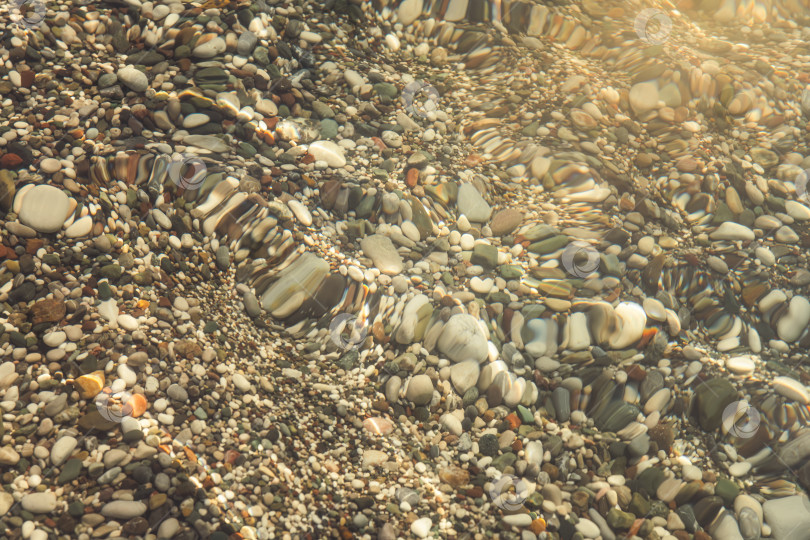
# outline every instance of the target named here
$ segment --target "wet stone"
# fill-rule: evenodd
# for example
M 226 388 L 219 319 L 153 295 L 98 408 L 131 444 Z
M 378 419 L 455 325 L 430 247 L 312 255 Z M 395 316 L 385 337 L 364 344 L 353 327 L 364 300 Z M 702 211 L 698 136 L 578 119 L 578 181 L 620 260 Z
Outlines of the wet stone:
M 696 519 L 701 526 L 706 527 L 717 515 L 717 514 L 723 506 L 723 501 L 720 497 L 714 496 L 705 497 L 696 503 L 693 506 Z
M 720 427 L 722 420 L 722 415 L 725 408 L 737 399 L 737 391 L 728 380 L 717 378 L 705 382 L 696 388 L 695 399 L 697 403 L 697 411 L 698 419 L 702 428 L 707 431 L 713 431 Z
M 473 249 L 472 255 L 470 260 L 472 264 L 480 265 L 486 268 L 496 268 L 498 261 L 498 255 L 497 248 L 494 246 L 482 244 L 478 244 Z
M 488 434 L 481 437 L 479 441 L 479 450 L 483 456 L 496 456 L 499 452 L 499 446 L 497 437 L 494 435 Z
M 610 527 L 615 530 L 625 530 L 630 528 L 635 520 L 635 516 L 630 513 L 622 511 L 616 508 L 611 508 L 605 519 Z

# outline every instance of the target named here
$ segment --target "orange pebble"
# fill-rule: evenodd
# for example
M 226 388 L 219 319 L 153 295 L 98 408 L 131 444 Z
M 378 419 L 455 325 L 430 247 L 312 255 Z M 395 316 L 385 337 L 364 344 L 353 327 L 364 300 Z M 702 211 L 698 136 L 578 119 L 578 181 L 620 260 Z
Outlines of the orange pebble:
M 639 518 L 634 521 L 627 534 L 625 537 L 630 538 L 636 535 L 640 529 L 645 520 L 644 518 Z
M 129 399 L 126 404 L 127 408 L 129 411 L 128 413 L 131 417 L 135 418 L 139 417 L 144 414 L 148 407 L 148 403 L 145 397 L 141 394 L 134 394 Z
M 406 174 L 406 183 L 411 189 L 417 184 L 419 176 L 419 170 L 415 168 L 410 168 Z
M 643 349 L 654 337 L 657 333 L 657 328 L 646 328 L 643 332 L 642 337 L 639 343 L 636 348 Z
M 546 530 L 546 521 L 542 518 L 537 518 L 530 523 L 530 528 L 534 534 L 538 535 Z
M 521 421 L 515 413 L 511 413 L 503 419 L 509 424 L 511 430 L 514 430 L 521 426 Z
M 194 463 L 198 463 L 198 460 L 194 452 L 187 447 L 184 446 L 183 449 L 185 453 L 188 460 Z

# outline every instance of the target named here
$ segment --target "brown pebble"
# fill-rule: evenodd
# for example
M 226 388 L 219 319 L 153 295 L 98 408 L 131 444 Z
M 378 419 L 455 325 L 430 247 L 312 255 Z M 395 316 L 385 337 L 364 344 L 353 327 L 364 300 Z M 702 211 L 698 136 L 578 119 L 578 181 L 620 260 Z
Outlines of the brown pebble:
M 374 401 L 372 404 L 372 408 L 377 411 L 384 412 L 388 410 L 390 406 L 386 400 L 382 399 L 380 400 Z
M 544 463 L 541 469 L 542 471 L 546 472 L 549 476 L 552 482 L 556 481 L 559 476 L 559 469 L 555 465 L 548 463 Z
M 674 441 L 674 434 L 670 424 L 659 423 L 648 432 L 652 442 L 656 443 L 659 449 L 669 450 Z
M 53 299 L 44 299 L 35 303 L 31 310 L 32 316 L 32 323 L 35 325 L 45 323 L 55 323 L 60 321 L 64 318 L 66 311 L 66 306 L 64 301 L 59 300 Z
M 141 517 L 136 517 L 131 519 L 125 523 L 122 529 L 123 533 L 128 536 L 133 535 L 139 536 L 145 534 L 149 527 L 149 522 L 145 518 Z
M 444 482 L 456 488 L 468 484 L 470 479 L 470 472 L 455 465 L 451 465 L 439 471 L 439 478 Z

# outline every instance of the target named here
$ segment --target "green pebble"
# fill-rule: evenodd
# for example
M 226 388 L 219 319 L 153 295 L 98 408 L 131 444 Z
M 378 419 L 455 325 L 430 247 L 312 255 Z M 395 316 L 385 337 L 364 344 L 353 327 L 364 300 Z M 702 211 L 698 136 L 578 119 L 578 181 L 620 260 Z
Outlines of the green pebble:
M 98 297 L 100 301 L 104 301 L 109 300 L 112 296 L 112 292 L 108 282 L 103 281 L 98 284 Z
M 502 472 L 508 467 L 514 464 L 518 457 L 513 452 L 508 452 L 493 459 L 491 466 L 497 469 Z
M 665 479 L 665 473 L 661 468 L 650 468 L 646 469 L 636 477 L 633 481 L 634 486 L 631 486 L 636 490 L 649 496 L 654 496 L 656 493 L 659 486 Z
M 503 265 L 499 267 L 499 272 L 502 277 L 507 280 L 511 280 L 520 278 L 523 273 L 521 268 L 517 266 L 513 265 Z
M 57 482 L 60 484 L 68 483 L 78 477 L 82 467 L 82 460 L 74 458 L 72 458 L 65 463 L 59 476 Z
M 73 517 L 80 517 L 84 515 L 84 506 L 81 501 L 71 501 L 68 506 L 68 513 Z
M 26 347 L 27 345 L 26 340 L 24 335 L 16 331 L 9 332 L 9 336 L 11 343 L 17 347 Z
M 651 508 L 651 504 L 649 500 L 639 493 L 635 492 L 632 496 L 631 502 L 628 506 L 627 510 L 633 514 L 637 516 L 642 515 L 647 515 Z
M 518 405 L 517 410 L 518 416 L 523 424 L 528 424 L 534 422 L 534 417 L 530 410 L 522 405 Z
M 373 85 L 373 88 L 376 94 L 383 98 L 393 99 L 397 96 L 398 92 L 396 86 L 390 83 L 381 82 Z
M 512 300 L 508 293 L 502 291 L 498 291 L 489 295 L 488 299 L 490 303 L 498 303 L 507 304 Z
M 534 121 L 522 129 L 521 133 L 525 136 L 531 137 L 535 136 L 540 125 L 538 121 Z
M 118 264 L 112 263 L 113 264 L 108 264 L 102 267 L 100 271 L 101 276 L 110 280 L 116 280 L 122 276 L 123 270 Z
M 734 501 L 741 489 L 732 481 L 726 478 L 722 478 L 717 481 L 715 488 L 715 495 L 720 497 L 723 501 L 725 506 L 729 507 L 733 506 Z
M 322 139 L 332 139 L 337 137 L 339 127 L 337 122 L 330 118 L 323 118 L 320 123 L 320 134 Z
M 522 424 L 518 429 L 518 435 L 522 437 L 527 437 L 529 434 L 537 431 L 537 427 L 532 424 Z
M 542 496 L 538 491 L 533 491 L 527 498 L 525 502 L 526 507 L 530 509 L 539 509 L 541 506 L 544 500 Z
M 470 261 L 475 265 L 479 265 L 490 269 L 496 267 L 498 262 L 498 251 L 495 246 L 486 244 L 479 244 L 474 246 Z
M 247 158 L 251 158 L 255 156 L 258 150 L 252 145 L 246 142 L 240 142 L 237 148 L 237 153 L 243 157 Z
M 619 529 L 624 530 L 630 528 L 635 520 L 635 516 L 630 513 L 624 512 L 616 508 L 611 508 L 606 517 L 606 520 L 612 529 Z

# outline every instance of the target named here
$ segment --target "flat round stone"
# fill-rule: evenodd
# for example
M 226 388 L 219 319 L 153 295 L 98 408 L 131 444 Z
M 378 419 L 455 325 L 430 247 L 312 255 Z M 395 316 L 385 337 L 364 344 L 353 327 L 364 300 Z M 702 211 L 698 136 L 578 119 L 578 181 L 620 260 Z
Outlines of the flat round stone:
M 70 199 L 64 192 L 57 188 L 49 185 L 38 185 L 25 193 L 22 201 L 22 205 L 19 216 L 22 223 L 42 233 L 54 233 L 61 229 L 70 211 Z

